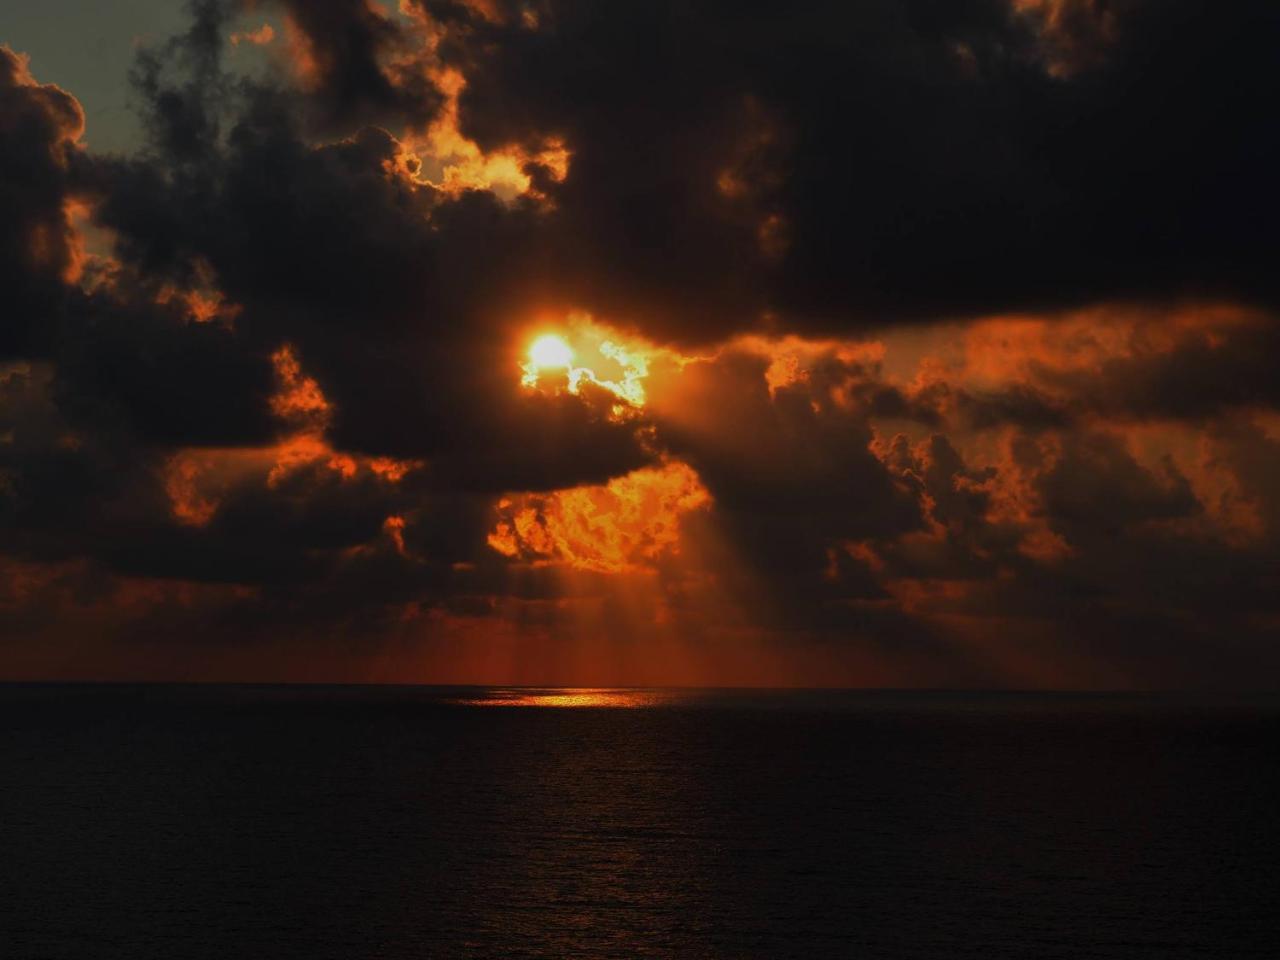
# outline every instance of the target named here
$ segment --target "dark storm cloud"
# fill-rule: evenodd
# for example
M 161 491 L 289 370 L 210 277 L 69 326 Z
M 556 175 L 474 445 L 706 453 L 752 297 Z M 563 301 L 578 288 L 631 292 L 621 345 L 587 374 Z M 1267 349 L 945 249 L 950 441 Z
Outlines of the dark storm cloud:
M 40 85 L 33 80 L 23 59 L 8 47 L 0 44 L 0 313 L 0 358 L 46 352 L 50 347 L 50 338 L 65 296 L 65 281 L 76 265 L 76 252 L 67 207 L 72 191 L 72 170 L 76 161 L 76 144 L 84 125 L 83 113 L 73 96 L 53 85 Z
M 448 195 L 404 175 L 402 145 L 382 128 L 365 127 L 348 139 L 312 146 L 291 109 L 292 95 L 275 88 L 214 84 L 197 113 L 223 113 L 236 106 L 225 144 L 210 144 L 198 163 L 184 164 L 180 157 L 103 161 L 96 172 L 104 186 L 95 217 L 118 235 L 117 251 L 150 275 L 184 285 L 205 265 L 229 300 L 240 307 L 234 334 L 187 331 L 182 338 L 207 340 L 212 346 L 235 339 L 247 355 L 263 357 L 283 342 L 291 343 L 334 407 L 330 436 L 341 449 L 402 457 L 450 455 L 439 475 L 490 489 L 561 486 L 604 479 L 648 460 L 633 429 L 609 423 L 603 398 L 541 398 L 520 394 L 510 373 L 511 316 L 536 262 L 539 212 L 526 200 L 508 206 L 485 191 Z M 226 384 L 257 387 L 247 371 Z M 241 391 L 245 405 L 260 401 L 259 390 Z M 162 102 L 168 87 L 151 91 Z
M 4 554 L 13 559 L 52 565 L 58 583 L 75 573 L 100 587 L 67 603 L 97 603 L 113 591 L 112 580 L 180 584 L 235 588 L 240 593 L 217 593 L 184 614 L 180 586 L 173 603 L 128 630 L 142 634 L 181 630 L 190 638 L 212 637 L 234 617 L 244 630 L 257 613 L 256 637 L 275 629 L 321 622 L 345 602 L 344 619 L 361 611 L 371 618 L 383 606 L 436 595 L 449 581 L 449 560 L 470 555 L 482 541 L 489 508 L 466 511 L 464 498 L 453 497 L 446 523 L 433 516 L 443 507 L 413 472 L 394 484 L 362 464 L 331 465 L 324 455 L 293 464 L 269 447 L 226 451 L 194 449 L 180 455 L 196 464 L 187 489 L 173 486 L 180 473 L 162 450 L 136 444 L 117 424 L 103 421 L 83 432 L 79 420 L 65 418 L 53 400 L 52 373 L 37 367 L 0 376 L 0 434 L 0 523 L 5 531 Z M 402 514 L 409 519 L 405 537 L 418 560 L 406 561 L 387 532 L 387 519 Z M 174 500 L 210 501 L 207 515 L 184 519 L 174 508 Z M 417 517 L 421 511 L 432 511 L 431 527 L 419 533 Z
M 865 406 L 843 407 L 830 401 L 830 388 L 866 373 L 860 366 L 831 360 L 818 364 L 807 379 L 778 388 L 771 397 L 764 376 L 768 360 L 748 352 L 727 351 L 717 358 L 685 368 L 678 396 L 671 399 L 670 421 L 659 410 L 660 435 L 671 451 L 694 467 L 714 500 L 714 523 L 730 544 L 732 560 L 720 574 L 748 607 L 767 585 L 771 610 L 758 614 L 787 629 L 871 629 L 870 616 L 847 605 L 848 599 L 882 599 L 886 595 L 874 576 L 832 547 L 840 542 L 890 539 L 921 528 L 925 521 L 916 493 L 869 449 L 873 434 Z M 902 626 L 891 617 L 888 623 L 876 623 L 875 630 Z
M 191 22 L 189 29 L 158 48 L 144 47 L 138 53 L 130 78 L 141 99 L 141 114 L 151 139 L 165 159 L 174 164 L 197 163 L 214 144 L 219 134 L 219 116 L 216 108 L 225 91 L 225 78 L 221 71 L 222 35 L 228 25 L 230 8 L 216 0 L 192 0 L 188 5 Z M 175 82 L 174 71 L 181 71 L 180 82 Z
M 262 623 L 309 622 L 436 596 L 447 589 L 492 590 L 497 582 L 484 543 L 495 492 L 604 481 L 652 459 L 639 424 L 615 423 L 612 395 L 588 386 L 579 396 L 530 394 L 519 389 L 510 350 L 512 317 L 533 251 L 539 215 L 530 202 L 502 203 L 485 191 L 448 195 L 406 176 L 401 144 L 382 128 L 361 125 L 348 140 L 312 142 L 317 103 L 333 107 L 327 118 L 385 119 L 374 102 L 384 92 L 362 68 L 402 42 L 382 17 L 356 4 L 327 14 L 296 12 L 323 81 L 297 92 L 274 80 L 256 85 L 227 75 L 219 55 L 233 7 L 200 2 L 190 31 L 141 55 L 133 78 L 150 134 L 146 148 L 133 157 L 81 156 L 72 185 L 59 180 L 47 214 L 65 231 L 61 205 L 73 188 L 92 202 L 96 222 L 112 231 L 114 262 L 92 261 L 84 289 L 65 284 L 59 260 L 48 284 L 61 299 L 51 367 L 6 371 L 14 411 L 0 462 L 7 551 L 46 563 L 85 557 L 120 576 L 246 586 L 267 593 L 235 604 L 246 617 L 257 602 Z M 321 451 L 284 470 L 293 428 L 271 405 L 282 385 L 271 357 L 285 343 L 319 381 L 328 440 L 345 453 L 432 459 L 431 469 L 396 482 L 327 466 Z M 58 163 L 55 123 L 16 145 Z M 382 106 L 415 110 L 415 124 L 431 119 L 425 101 L 393 98 Z M 17 93 L 39 105 L 60 93 L 24 82 Z M 210 316 L 196 315 L 189 298 L 210 292 L 217 293 Z M 170 489 L 185 457 L 193 464 L 185 487 Z M 453 561 L 478 561 L 476 573 L 453 571 Z M 178 500 L 193 502 L 184 519 Z
M 1237 407 L 1280 407 L 1280 378 L 1276 377 L 1275 358 L 1280 355 L 1280 324 L 1274 315 L 1252 316 L 1224 330 L 1192 328 L 1182 332 L 1168 348 L 1155 350 L 1137 348 L 1128 355 L 1109 359 L 1097 372 L 1046 376 L 1045 383 L 1080 399 L 1095 412 L 1114 417 L 1197 419 L 1213 417 Z
M 162 595 L 135 629 L 215 637 L 313 629 L 369 635 L 420 615 L 491 616 L 509 600 L 528 623 L 557 623 L 557 570 L 520 569 L 485 545 L 499 495 L 599 484 L 671 458 L 691 465 L 712 502 L 684 523 L 725 552 L 710 580 L 780 636 L 865 637 L 931 657 L 963 682 L 985 675 L 950 640 L 957 622 L 1034 638 L 1062 631 L 1127 664 L 1161 661 L 1173 678 L 1223 623 L 1243 637 L 1235 664 L 1268 664 L 1280 526 L 1278 445 L 1259 413 L 1277 408 L 1275 121 L 1280 16 L 1270 3 L 862 0 L 850 4 L 424 3 L 400 17 L 362 0 L 257 4 L 203 0 L 184 35 L 141 52 L 132 78 L 148 139 L 132 156 L 99 156 L 77 148 L 80 110 L 70 94 L 33 82 L 17 57 L 0 47 L 0 361 L 0 518 L 5 558 L 55 571 L 29 591 L 0 591 L 0 609 L 46 625 L 57 602 L 123 609 L 131 591 Z M 576 308 L 659 344 L 699 345 L 665 395 L 619 417 L 615 395 L 587 383 L 577 393 L 521 390 L 515 348 L 540 308 L 559 316 Z M 1110 300 L 1124 320 L 1086 319 L 1082 336 L 1022 349 L 997 342 L 993 376 L 925 361 L 911 382 L 838 345 L 909 322 L 1031 310 L 1057 330 L 1072 306 Z M 483 149 L 528 158 L 557 145 L 569 153 L 566 177 L 546 160 L 523 163 L 533 189 L 515 197 L 435 183 L 419 164 L 423 133 L 450 109 L 441 77 L 460 72 L 459 129 Z M 231 72 L 222 49 L 241 14 L 284 15 L 279 57 L 253 78 Z M 692 615 L 694 590 L 669 557 L 653 570 L 677 616 Z M 787 333 L 828 336 L 790 377 L 771 367 Z M 67 210 L 84 202 L 111 245 L 82 259 Z M 1198 429 L 1204 457 L 1150 456 L 1142 443 Z M 1232 317 L 1200 320 L 1176 306 L 1186 294 L 1234 305 Z M 578 582 L 586 597 L 608 592 L 598 570 Z
M 1112 4 L 963 2 L 866 0 L 848 4 L 777 4 L 549 3 L 534 7 L 536 27 L 513 5 L 498 4 L 497 20 L 463 4 L 425 3 L 450 29 L 440 50 L 469 77 L 461 102 L 463 130 L 489 146 L 555 133 L 574 151 L 574 175 L 555 191 L 565 282 L 607 312 L 635 316 L 665 334 L 698 340 L 755 317 L 763 303 L 799 322 L 826 329 L 895 318 L 946 315 L 1186 292 L 1275 300 L 1276 196 L 1268 173 L 1280 160 L 1280 140 L 1271 110 L 1280 79 L 1272 52 L 1280 36 L 1280 13 L 1266 0 L 1224 7 L 1204 0 Z
M 1280 408 L 1280 383 L 1275 375 L 1274 360 L 1280 350 L 1280 325 L 1274 312 L 1219 305 L 1168 305 L 1127 303 L 1056 320 L 1056 328 L 1075 331 L 1058 335 L 1034 334 L 1029 342 L 996 339 L 980 348 L 1001 364 L 1000 384 L 968 384 L 970 371 L 935 372 L 906 388 L 872 382 L 864 389 L 874 389 L 872 411 L 877 416 L 911 419 L 935 427 L 951 421 L 953 426 L 982 431 L 1009 425 L 1032 431 L 1063 429 L 1089 421 L 1203 423 L 1244 410 Z M 983 364 L 982 356 L 965 362 Z
M 714 362 L 687 367 L 679 406 L 697 412 L 697 419 L 687 428 L 677 421 L 663 430 L 674 452 L 687 457 L 711 486 L 721 504 L 746 511 L 782 511 L 820 517 L 834 510 L 866 536 L 909 528 L 914 518 L 914 504 L 899 499 L 879 460 L 868 449 L 872 434 L 864 411 L 845 411 L 831 404 L 815 409 L 813 400 L 824 396 L 824 384 L 816 376 L 807 383 L 780 387 L 771 398 L 764 377 L 766 362 L 757 356 L 731 354 Z M 865 499 L 865 515 L 851 515 L 850 489 L 858 489 Z M 751 470 L 740 469 L 743 461 L 755 461 Z
M 423 127 L 433 118 L 444 97 L 430 80 L 420 48 L 400 23 L 368 0 L 332 0 L 321 4 L 304 0 L 284 0 L 281 4 L 298 33 L 292 53 L 295 66 L 319 109 L 322 122 L 333 131 L 345 132 L 369 124 L 391 124 Z
M 287 24 L 285 54 L 295 83 L 291 85 L 291 106 L 312 132 L 336 136 L 347 135 L 371 124 L 422 129 L 434 118 L 444 98 L 428 75 L 424 46 L 397 20 L 367 0 L 328 0 L 322 4 L 289 0 L 260 4 L 252 0 L 188 0 L 191 28 L 160 46 L 141 49 L 130 77 L 141 97 L 142 116 L 152 140 L 170 160 L 198 161 L 214 144 L 228 99 L 234 96 L 237 86 L 224 71 L 224 51 L 237 15 L 262 9 L 282 13 Z
M 1020 385 L 1011 388 L 974 394 L 962 391 L 957 398 L 957 404 L 971 425 L 978 430 L 993 428 L 1005 424 L 1012 424 L 1031 429 L 1040 429 L 1065 425 L 1069 417 L 1053 400 L 1044 396 L 1031 387 Z
M 1116 670 L 1113 681 L 1143 685 L 1238 683 L 1253 671 L 1272 671 L 1277 667 L 1274 590 L 1280 542 L 1267 518 L 1275 516 L 1276 442 L 1230 420 L 1214 428 L 1213 456 L 1227 461 L 1243 452 L 1254 469 L 1232 462 L 1231 475 L 1248 484 L 1242 528 L 1226 538 L 1214 530 L 1222 504 L 1207 499 L 1168 456 L 1141 463 L 1123 433 L 1075 430 L 1046 443 L 1043 435 L 1016 435 L 1005 460 L 978 472 L 966 466 L 958 456 L 943 456 L 936 471 L 916 466 L 936 504 L 931 515 L 942 523 L 926 541 L 877 544 L 873 550 L 883 578 L 907 586 L 911 609 L 922 619 L 970 618 L 994 633 L 1024 638 L 1028 650 L 1055 644 Z M 957 493 L 966 495 L 963 523 L 957 524 L 946 502 Z M 1022 497 L 1024 509 L 1008 509 L 1010 495 Z M 940 443 L 935 436 L 921 461 L 927 461 Z
M 956 679 L 983 674 L 955 638 L 959 628 L 1078 664 L 1093 660 L 1089 682 L 1176 684 L 1224 682 L 1276 666 L 1273 592 L 1280 541 L 1276 536 L 1277 442 L 1249 423 L 1256 397 L 1231 412 L 1206 393 L 1191 424 L 1157 395 L 1148 406 L 1123 412 L 1109 393 L 1126 375 L 1104 363 L 1079 378 L 1061 408 L 1052 407 L 1030 385 L 1014 383 L 978 418 L 963 382 L 930 384 L 936 416 L 904 416 L 918 396 L 885 407 L 877 367 L 819 355 L 770 398 L 763 375 L 768 358 L 728 351 L 687 371 L 691 396 L 672 401 L 681 423 L 663 425 L 663 435 L 700 473 L 717 503 L 710 518 L 742 569 L 727 563 L 718 574 L 743 605 L 755 607 L 779 633 L 857 638 L 897 652 L 923 651 Z M 1257 317 L 1206 338 L 1198 324 L 1143 353 L 1141 332 L 1119 340 L 1117 350 L 1142 368 L 1175 363 L 1185 341 L 1201 343 L 1205 364 L 1220 356 L 1229 370 L 1256 334 Z M 1187 460 L 1141 450 L 1171 444 L 1170 429 L 1190 431 L 1205 448 Z M 955 435 L 871 437 L 885 415 L 890 423 L 940 427 Z M 1211 412 L 1215 419 L 1204 434 L 1197 424 Z M 984 446 L 1002 436 L 995 459 Z
M 104 293 L 77 303 L 73 317 L 77 338 L 63 349 L 54 388 L 63 411 L 83 429 L 119 434 L 141 444 L 159 447 L 202 446 L 231 446 L 269 442 L 281 429 L 270 414 L 269 398 L 276 386 L 269 357 L 254 350 L 233 330 L 221 324 L 194 321 L 176 304 L 171 308 L 150 306 L 139 309 Z
M 82 434 L 60 411 L 53 399 L 53 373 L 46 364 L 15 366 L 1 373 L 0 431 L 6 438 L 0 445 L 0 512 L 5 533 L 4 553 L 53 561 L 95 554 L 115 535 L 127 539 L 133 523 L 165 511 L 163 492 L 153 472 L 154 459 L 111 432 Z
M 1039 484 L 1050 522 L 1070 543 L 1088 547 L 1099 538 L 1109 540 L 1119 537 L 1130 527 L 1146 525 L 1152 521 L 1171 520 L 1189 516 L 1202 509 L 1186 479 L 1171 461 L 1165 460 L 1158 474 L 1138 464 L 1119 439 L 1105 435 L 1071 437 L 1055 464 L 1041 478 Z

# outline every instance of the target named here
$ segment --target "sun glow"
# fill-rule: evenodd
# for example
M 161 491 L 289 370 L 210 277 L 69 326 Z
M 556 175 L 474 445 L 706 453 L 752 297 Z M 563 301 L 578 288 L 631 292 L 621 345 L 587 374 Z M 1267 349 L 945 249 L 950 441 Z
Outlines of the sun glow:
M 571 367 L 573 356 L 573 351 L 563 339 L 553 334 L 547 334 L 537 338 L 529 348 L 529 359 L 531 364 L 536 370 L 567 369 Z
M 571 315 L 566 333 L 541 333 L 528 344 L 524 360 L 520 363 L 522 385 L 529 389 L 579 394 L 585 384 L 608 391 L 619 400 L 614 412 L 617 416 L 629 415 L 645 405 L 647 399 L 644 381 L 649 377 L 654 363 L 665 358 L 673 366 L 678 366 L 682 358 L 671 352 L 625 335 L 596 322 L 587 315 Z

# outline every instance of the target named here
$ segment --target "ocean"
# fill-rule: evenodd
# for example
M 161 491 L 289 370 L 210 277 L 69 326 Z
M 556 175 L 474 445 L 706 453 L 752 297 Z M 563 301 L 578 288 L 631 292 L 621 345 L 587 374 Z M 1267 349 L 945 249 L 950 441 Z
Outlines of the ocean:
M 0 958 L 219 958 L 393 960 L 404 958 L 1243 958 L 1280 956 L 1280 697 L 787 691 L 575 690 L 336 686 L 26 685 L 0 685 Z

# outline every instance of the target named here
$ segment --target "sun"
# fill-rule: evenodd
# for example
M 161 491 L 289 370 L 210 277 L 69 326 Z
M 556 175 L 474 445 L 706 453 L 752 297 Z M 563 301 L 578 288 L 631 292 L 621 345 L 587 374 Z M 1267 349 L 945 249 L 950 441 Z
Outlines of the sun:
M 573 358 L 573 351 L 563 339 L 553 334 L 546 334 L 535 339 L 529 349 L 529 357 L 534 367 L 541 369 L 547 369 L 570 368 Z
M 627 340 L 610 328 L 596 323 L 586 315 L 570 315 L 564 325 L 540 327 L 542 332 L 526 334 L 524 359 L 519 362 L 520 382 L 524 388 L 542 393 L 579 395 L 585 386 L 591 391 L 602 390 L 617 397 L 612 413 L 619 417 L 629 416 L 645 405 L 644 379 L 648 376 L 650 361 L 659 353 L 651 344 L 631 338 Z

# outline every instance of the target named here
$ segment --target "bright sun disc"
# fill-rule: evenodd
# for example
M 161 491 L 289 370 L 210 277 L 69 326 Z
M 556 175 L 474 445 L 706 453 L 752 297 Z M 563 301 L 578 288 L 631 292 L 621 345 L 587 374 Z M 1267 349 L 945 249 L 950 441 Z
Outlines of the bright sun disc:
M 532 344 L 529 351 L 530 359 L 535 366 L 542 369 L 567 368 L 571 365 L 573 354 L 571 349 L 565 341 L 557 336 L 548 334 L 537 338 Z

